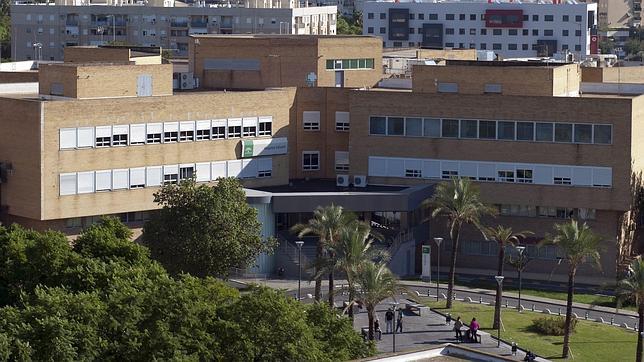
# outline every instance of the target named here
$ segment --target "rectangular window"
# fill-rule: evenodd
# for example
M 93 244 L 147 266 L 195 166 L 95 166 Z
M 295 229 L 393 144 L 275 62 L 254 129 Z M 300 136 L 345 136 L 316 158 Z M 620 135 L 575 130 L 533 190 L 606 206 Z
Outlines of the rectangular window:
M 478 136 L 478 121 L 474 120 L 461 120 L 460 123 L 460 137 L 463 138 L 477 138 Z
M 538 36 L 539 34 L 539 30 L 537 29 L 533 29 L 532 31 L 532 35 L 534 36 Z
M 502 29 L 493 29 L 493 35 L 496 36 L 501 36 L 502 34 Z
M 102 170 L 100 171 L 96 171 L 95 178 L 95 186 L 96 192 L 100 192 L 111 191 L 112 187 L 112 170 Z
M 552 22 L 554 19 L 553 15 L 544 15 L 544 21 L 547 22 Z
M 553 123 L 536 123 L 536 141 L 547 142 L 552 142 L 553 140 Z
M 386 135 L 386 128 L 387 130 L 386 121 L 386 117 L 383 117 L 374 116 L 370 117 L 370 134 L 373 135 Z
M 163 131 L 164 129 L 163 138 L 163 142 L 166 143 L 171 143 L 176 142 L 178 141 L 179 123 L 177 122 L 167 122 L 163 124 Z
M 198 120 L 200 121 L 196 121 L 196 125 L 195 138 L 196 141 L 209 140 L 210 140 L 211 136 L 211 121 L 209 120 Z
M 530 122 L 517 122 L 516 127 L 516 139 L 518 140 L 529 141 L 533 141 L 534 139 L 534 123 Z
M 441 174 L 442 179 L 450 179 L 454 177 L 458 177 L 458 171 L 454 170 L 443 170 Z
M 192 178 L 194 175 L 194 164 L 181 164 L 179 168 L 179 180 L 183 180 Z
M 146 143 L 149 144 L 157 144 L 161 143 L 163 130 L 163 124 L 159 123 L 148 123 L 146 129 Z
M 572 134 L 573 136 L 572 124 L 559 123 L 555 123 L 555 142 L 572 142 Z
M 195 164 L 196 182 L 209 182 L 211 179 L 211 165 L 208 161 L 203 163 L 197 163 Z
M 259 117 L 259 127 L 258 136 L 271 136 L 272 134 L 272 116 L 265 116 L 263 117 Z
M 446 14 L 445 17 L 446 20 L 454 20 L 455 17 L 454 14 Z
M 421 178 L 422 176 L 422 170 L 418 169 L 410 169 L 406 168 L 405 171 L 405 177 L 416 178 Z
M 612 125 L 594 125 L 593 140 L 594 144 L 612 144 Z
M 335 123 L 336 131 L 349 131 L 349 125 L 350 117 L 349 112 L 342 112 L 336 111 L 335 114 Z
M 549 29 L 545 29 L 544 32 L 544 36 L 553 36 L 553 30 Z
M 318 111 L 304 111 L 303 114 L 303 128 L 304 130 L 313 131 L 319 131 L 320 129 L 320 112 Z
M 441 120 L 437 119 L 425 118 L 424 121 L 423 132 L 423 136 L 426 137 L 437 137 L 435 138 L 441 137 Z
M 145 144 L 146 138 L 146 124 L 133 124 L 129 126 L 130 128 L 130 145 L 141 145 Z
M 405 123 L 405 134 L 408 136 L 412 136 L 419 137 L 423 136 L 423 122 L 422 118 L 406 118 Z
M 149 167 L 146 167 L 146 186 L 149 187 L 160 186 L 162 183 L 163 174 L 162 170 L 163 171 L 161 166 L 153 166 Z
M 112 189 L 115 190 L 125 189 L 129 189 L 129 169 L 116 169 L 112 171 Z
M 59 131 L 59 137 L 60 149 L 75 149 L 77 145 L 77 128 L 61 128 Z
M 260 178 L 264 178 L 271 177 L 272 175 L 272 158 L 261 158 L 259 159 L 258 160 L 257 173 L 257 177 Z
M 177 165 L 169 165 L 167 166 L 163 166 L 163 184 L 165 185 L 170 184 L 174 184 L 178 183 L 179 177 L 179 166 Z
M 562 31 L 562 36 L 569 36 L 569 30 L 565 29 L 563 30 Z
M 586 124 L 575 124 L 574 127 L 574 142 L 577 143 L 592 143 L 592 125 Z
M 129 177 L 130 189 L 134 189 L 143 188 L 145 187 L 145 179 L 146 171 L 145 167 L 142 167 L 138 168 L 132 168 L 128 171 L 130 171 Z
M 516 172 L 516 181 L 519 183 L 533 183 L 533 171 L 530 169 L 517 169 Z
M 257 135 L 257 129 L 258 121 L 257 117 L 247 117 L 242 119 L 242 137 L 256 137 Z
M 228 119 L 228 132 L 227 134 L 228 138 L 240 138 L 242 133 L 241 134 L 242 128 L 242 119 L 240 118 L 231 118 L 233 119 Z
M 59 195 L 61 196 L 68 195 L 72 195 L 76 194 L 77 190 L 77 177 L 76 173 L 64 173 L 59 175 Z
M 404 135 L 404 118 L 400 117 L 387 117 L 387 135 L 392 136 L 400 136 Z
M 109 147 L 111 144 L 112 131 L 112 127 L 110 126 L 100 126 L 96 127 L 96 147 Z
M 483 28 L 481 29 L 480 30 L 480 34 L 483 35 L 487 35 L 487 29 Z
M 302 154 L 303 158 L 302 159 L 302 169 L 305 171 L 312 171 L 319 170 L 320 166 L 319 153 L 318 151 L 304 151 Z
M 429 15 L 428 13 L 428 20 L 438 20 L 438 14 L 434 13 L 430 13 Z
M 496 122 L 494 121 L 479 121 L 479 138 L 482 139 L 496 139 Z
M 514 140 L 515 138 L 515 122 L 505 121 L 498 121 L 498 139 L 505 140 Z
M 445 34 L 448 35 L 453 35 L 455 31 L 454 28 L 446 28 L 445 30 Z
M 493 43 L 493 50 L 502 50 L 502 44 L 500 43 Z
M 515 182 L 514 175 L 514 171 L 508 170 L 501 170 L 497 172 L 498 180 L 501 182 Z
M 513 43 L 509 44 L 508 45 L 508 50 L 517 50 L 517 44 Z
M 442 130 L 441 135 L 442 137 L 451 138 L 457 138 L 459 134 L 459 120 L 447 119 L 443 119 L 442 122 Z
M 458 91 L 458 84 L 456 83 L 451 83 L 439 82 L 437 87 L 437 91 L 440 93 L 457 93 Z
M 77 193 L 80 194 L 89 193 L 93 193 L 95 189 L 94 190 L 95 184 L 95 177 L 94 179 L 95 173 L 92 171 L 88 172 L 81 172 L 77 173 Z
M 227 125 L 227 120 L 225 119 L 214 119 L 216 120 L 212 120 L 211 129 L 211 135 L 212 139 L 225 139 L 226 137 Z
M 569 22 L 569 15 L 563 15 L 562 17 L 562 21 L 565 22 Z
M 93 127 L 81 127 L 77 129 L 77 148 L 93 148 L 94 146 L 95 138 L 94 134 L 95 128 Z
M 349 170 L 349 152 L 343 151 L 336 151 L 335 154 L 335 171 L 338 172 L 348 172 Z
M 569 177 L 554 177 L 553 179 L 553 183 L 556 185 L 571 185 L 571 178 Z
M 528 36 L 529 34 L 529 30 L 527 29 L 523 29 L 522 31 L 522 35 L 524 36 Z
M 115 125 L 112 129 L 112 146 L 127 146 L 128 144 L 128 140 L 129 126 L 127 125 Z
M 484 92 L 487 93 L 502 93 L 502 84 L 492 83 L 486 83 L 484 87 Z
M 195 140 L 195 123 L 191 121 L 186 121 L 188 122 L 180 122 L 179 129 L 179 142 L 190 142 Z

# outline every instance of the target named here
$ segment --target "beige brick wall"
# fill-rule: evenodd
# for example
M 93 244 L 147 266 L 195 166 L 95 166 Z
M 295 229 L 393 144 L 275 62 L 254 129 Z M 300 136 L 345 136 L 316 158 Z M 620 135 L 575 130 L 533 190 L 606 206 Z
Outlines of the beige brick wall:
M 329 87 L 335 86 L 335 71 L 326 69 L 326 59 L 356 59 L 365 58 L 374 59 L 374 65 L 373 69 L 367 70 L 357 69 L 359 70 L 344 70 L 344 86 L 353 88 L 368 87 L 376 86 L 382 77 L 382 40 L 378 37 L 368 37 L 364 37 L 332 38 L 320 38 L 319 43 L 318 78 L 318 86 Z
M 84 63 L 97 62 L 101 63 L 118 62 L 130 62 L 130 49 L 126 48 L 109 48 L 85 46 L 85 47 L 72 47 L 64 47 L 64 63 Z

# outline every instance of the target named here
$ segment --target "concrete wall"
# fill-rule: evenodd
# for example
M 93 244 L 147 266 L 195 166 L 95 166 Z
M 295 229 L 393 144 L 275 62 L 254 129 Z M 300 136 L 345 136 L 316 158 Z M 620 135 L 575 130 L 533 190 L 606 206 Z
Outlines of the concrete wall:
M 101 63 L 120 62 L 130 62 L 130 49 L 126 48 L 113 48 L 72 46 L 64 48 L 64 63 L 82 63 L 97 62 Z
M 586 67 L 582 68 L 582 81 L 592 83 L 644 83 L 644 66 L 635 66 L 633 67 L 618 67 L 602 68 Z
M 38 72 L 32 71 L 14 72 L 4 71 L 0 71 L 0 84 L 13 83 L 21 83 L 38 82 Z

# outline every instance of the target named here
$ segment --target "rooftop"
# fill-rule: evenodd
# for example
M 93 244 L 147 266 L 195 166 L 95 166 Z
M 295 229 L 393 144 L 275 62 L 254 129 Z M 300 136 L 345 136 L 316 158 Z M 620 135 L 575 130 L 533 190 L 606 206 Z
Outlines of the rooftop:
M 572 64 L 576 63 L 554 62 L 532 61 L 486 61 L 464 60 L 449 60 L 450 59 L 446 60 L 446 66 L 465 66 L 488 67 L 532 67 L 551 68 L 563 66 Z

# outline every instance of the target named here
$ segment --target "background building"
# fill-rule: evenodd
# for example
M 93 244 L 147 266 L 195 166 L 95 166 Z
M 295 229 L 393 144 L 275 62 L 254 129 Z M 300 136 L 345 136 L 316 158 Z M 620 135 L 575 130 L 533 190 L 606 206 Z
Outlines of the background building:
M 363 20 L 363 34 L 382 37 L 384 47 L 472 48 L 482 50 L 491 50 L 505 58 L 522 57 L 551 56 L 557 52 L 569 51 L 583 58 L 592 52 L 590 33 L 597 25 L 597 4 L 576 3 L 498 2 L 451 1 L 439 2 L 369 1 L 364 3 Z

